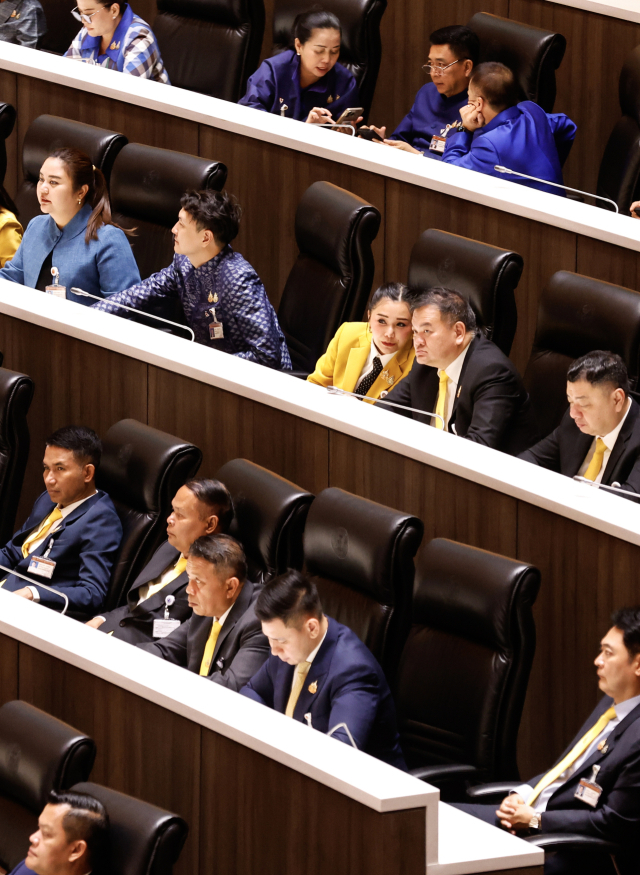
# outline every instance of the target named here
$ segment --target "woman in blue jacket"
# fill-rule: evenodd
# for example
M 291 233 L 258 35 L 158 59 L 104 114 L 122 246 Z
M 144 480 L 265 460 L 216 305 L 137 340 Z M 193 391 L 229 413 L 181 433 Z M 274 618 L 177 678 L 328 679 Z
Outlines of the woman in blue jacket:
M 359 96 L 355 76 L 338 62 L 342 33 L 340 21 L 334 14 L 322 11 L 312 11 L 297 15 L 292 28 L 293 48 L 265 60 L 249 79 L 246 93 L 239 103 L 253 108 L 310 123 L 324 123 L 337 119 L 346 108 L 358 106 Z
M 42 291 L 52 283 L 52 268 L 57 270 L 60 284 L 66 287 L 68 299 L 90 306 L 93 300 L 73 295 L 70 288 L 78 287 L 92 294 L 104 298 L 140 282 L 140 274 L 129 243 L 123 230 L 113 223 L 105 179 L 101 171 L 93 166 L 89 158 L 77 149 L 65 147 L 52 152 L 42 165 L 37 186 L 37 195 L 43 215 L 31 220 L 14 257 L 0 272 L 0 277 Z

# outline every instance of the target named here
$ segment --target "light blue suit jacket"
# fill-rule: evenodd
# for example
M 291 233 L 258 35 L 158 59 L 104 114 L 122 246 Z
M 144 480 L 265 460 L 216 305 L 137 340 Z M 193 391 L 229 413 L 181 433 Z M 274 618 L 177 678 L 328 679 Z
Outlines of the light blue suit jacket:
M 85 243 L 86 228 L 93 208 L 87 203 L 61 231 L 49 215 L 37 216 L 29 222 L 21 243 L 13 259 L 0 270 L 0 277 L 32 288 L 36 287 L 41 268 L 49 253 L 53 251 L 53 265 L 60 271 L 60 283 L 67 287 L 67 298 L 88 306 L 94 302 L 90 299 L 73 295 L 70 291 L 72 287 L 78 287 L 92 294 L 104 298 L 140 282 L 140 274 L 130 245 L 123 231 L 111 225 L 103 225 L 98 231 L 98 239 Z

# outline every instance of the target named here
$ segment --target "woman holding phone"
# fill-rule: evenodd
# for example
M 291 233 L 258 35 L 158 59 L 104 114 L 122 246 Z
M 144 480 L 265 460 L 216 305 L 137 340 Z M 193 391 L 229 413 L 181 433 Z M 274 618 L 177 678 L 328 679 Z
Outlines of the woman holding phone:
M 292 48 L 265 60 L 249 79 L 246 93 L 238 103 L 267 112 L 309 123 L 321 124 L 337 120 L 347 108 L 357 107 L 359 99 L 357 84 L 354 75 L 337 61 L 340 53 L 342 28 L 339 19 L 330 12 L 312 11 L 298 14 L 292 28 Z

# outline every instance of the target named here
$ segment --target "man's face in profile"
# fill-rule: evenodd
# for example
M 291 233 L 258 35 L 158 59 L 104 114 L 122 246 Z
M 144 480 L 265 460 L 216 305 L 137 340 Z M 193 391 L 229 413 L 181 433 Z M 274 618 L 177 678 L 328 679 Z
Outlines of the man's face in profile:
M 38 830 L 29 837 L 30 845 L 25 863 L 28 868 L 39 875 L 62 875 L 68 870 L 71 863 L 78 859 L 77 847 L 80 843 L 83 847 L 81 853 L 84 853 L 85 842 L 69 841 L 63 827 L 64 816 L 70 811 L 69 805 L 55 805 L 47 804 L 38 818 Z

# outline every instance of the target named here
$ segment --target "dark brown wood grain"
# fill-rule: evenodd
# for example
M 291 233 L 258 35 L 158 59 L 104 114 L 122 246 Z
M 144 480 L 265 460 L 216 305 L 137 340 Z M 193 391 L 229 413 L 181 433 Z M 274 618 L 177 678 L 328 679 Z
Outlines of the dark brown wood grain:
M 18 137 L 18 126 L 16 121 L 12 134 L 5 141 L 5 145 L 7 153 L 7 170 L 4 181 L 4 186 L 11 196 L 15 195 L 17 183 L 17 159 Z M 17 78 L 16 74 L 5 70 L 0 70 L 0 102 L 10 104 L 17 108 Z
M 18 642 L 10 637 L 0 634 L 0 705 L 18 698 Z
M 584 275 L 640 291 L 640 253 L 601 241 L 578 237 L 577 264 L 577 272 Z

